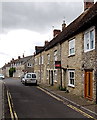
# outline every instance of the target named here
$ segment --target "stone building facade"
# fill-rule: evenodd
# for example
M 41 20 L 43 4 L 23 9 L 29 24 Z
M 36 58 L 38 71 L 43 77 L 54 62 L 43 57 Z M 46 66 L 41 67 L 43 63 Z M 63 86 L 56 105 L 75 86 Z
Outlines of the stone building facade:
M 13 77 L 21 77 L 21 75 L 22 75 L 26 72 L 34 72 L 34 56 L 29 56 L 21 58 L 20 57 L 19 55 L 18 59 L 12 59 L 9 63 L 4 65 L 2 68 L 2 73 L 6 76 L 4 77 L 9 77 L 9 72 L 10 68 L 15 68 L 15 72 L 13 73 Z
M 66 24 L 63 30 L 50 41 L 48 45 L 43 47 L 43 49 L 37 52 L 39 53 L 35 55 L 35 58 L 39 59 L 39 56 L 43 55 L 44 57 L 44 61 L 43 66 L 37 66 L 35 69 L 35 73 L 36 71 L 40 72 L 40 76 L 43 75 L 42 79 L 40 79 L 41 84 L 42 83 L 45 83 L 49 85 L 54 85 L 60 86 L 67 89 L 70 92 L 79 96 L 83 96 L 88 99 L 90 100 L 97 101 L 97 61 L 97 52 L 96 54 L 97 48 L 97 4 L 96 2 L 94 5 L 92 3 L 92 7 L 88 7 L 90 8 L 86 10 L 77 18 L 69 25 L 66 28 Z M 55 61 L 60 61 L 61 63 L 61 69 L 55 69 Z M 41 72 L 39 68 L 41 68 L 42 72 Z

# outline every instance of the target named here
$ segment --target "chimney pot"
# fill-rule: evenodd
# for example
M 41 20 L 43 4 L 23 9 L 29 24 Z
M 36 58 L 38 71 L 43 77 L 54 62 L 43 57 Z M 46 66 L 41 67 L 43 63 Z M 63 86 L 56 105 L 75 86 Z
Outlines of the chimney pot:
M 94 0 L 84 0 L 84 11 L 90 8 L 94 5 Z
M 53 32 L 53 37 L 55 37 L 62 32 L 61 31 L 61 30 L 54 29 Z
M 62 31 L 66 28 L 66 24 L 64 19 L 62 26 Z
M 49 43 L 46 39 L 44 47 L 45 46 L 49 44 L 47 43 Z
M 18 56 L 18 59 L 20 59 L 20 56 Z

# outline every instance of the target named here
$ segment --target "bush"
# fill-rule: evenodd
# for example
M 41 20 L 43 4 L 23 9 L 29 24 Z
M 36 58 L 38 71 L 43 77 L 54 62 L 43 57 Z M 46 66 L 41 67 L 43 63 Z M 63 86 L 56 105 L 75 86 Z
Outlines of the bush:
M 13 77 L 13 73 L 17 71 L 16 70 L 15 68 L 10 68 L 9 71 L 9 76 L 12 77 Z
M 59 90 L 64 91 L 68 93 L 69 93 L 69 92 L 65 86 L 63 89 L 63 87 L 59 85 Z

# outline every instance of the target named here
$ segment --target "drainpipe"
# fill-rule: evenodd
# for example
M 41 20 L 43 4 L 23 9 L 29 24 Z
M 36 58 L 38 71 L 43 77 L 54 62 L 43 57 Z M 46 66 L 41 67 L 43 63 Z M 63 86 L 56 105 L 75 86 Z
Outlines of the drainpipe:
M 60 67 L 60 87 L 62 87 L 62 67 Z M 61 60 L 61 44 L 59 44 L 60 48 L 59 47 L 60 53 L 60 62 Z
M 42 80 L 41 79 L 41 53 L 40 55 L 40 60 L 39 58 L 40 62 L 39 60 L 40 64 L 40 84 Z

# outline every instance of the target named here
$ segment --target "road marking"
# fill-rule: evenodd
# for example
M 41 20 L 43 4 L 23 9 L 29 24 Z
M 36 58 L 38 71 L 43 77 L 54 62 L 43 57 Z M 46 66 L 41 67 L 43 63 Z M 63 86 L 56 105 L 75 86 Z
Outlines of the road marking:
M 9 106 L 11 118 L 14 119 L 14 116 L 12 110 L 11 104 L 8 91 L 7 92 L 8 104 Z
M 66 105 L 70 108 L 71 108 L 76 111 L 79 112 L 88 118 L 92 118 L 93 120 L 97 120 L 97 119 L 86 113 L 74 106 L 66 103 L 67 104 L 65 104 L 63 100 L 59 98 L 52 94 L 40 87 L 36 87 L 39 89 L 45 92 L 46 93 L 59 101 L 61 101 Z
M 7 93 L 8 103 L 10 111 L 11 119 L 14 120 L 14 119 L 18 120 L 18 117 L 15 111 L 12 110 L 13 106 L 13 103 L 11 102 L 12 98 L 10 93 L 9 93 L 7 89 Z
M 67 106 L 75 110 L 76 111 L 81 113 L 88 118 L 92 118 L 93 120 L 97 120 L 97 119 L 96 119 L 90 115 L 84 112 L 76 107 L 72 105 L 68 104 Z
M 16 119 L 17 120 L 18 120 L 18 117 L 15 111 L 14 110 L 14 115 Z
M 62 102 L 64 101 L 54 95 L 43 89 L 39 87 L 36 87 L 39 89 L 51 96 L 59 101 L 63 101 Z

